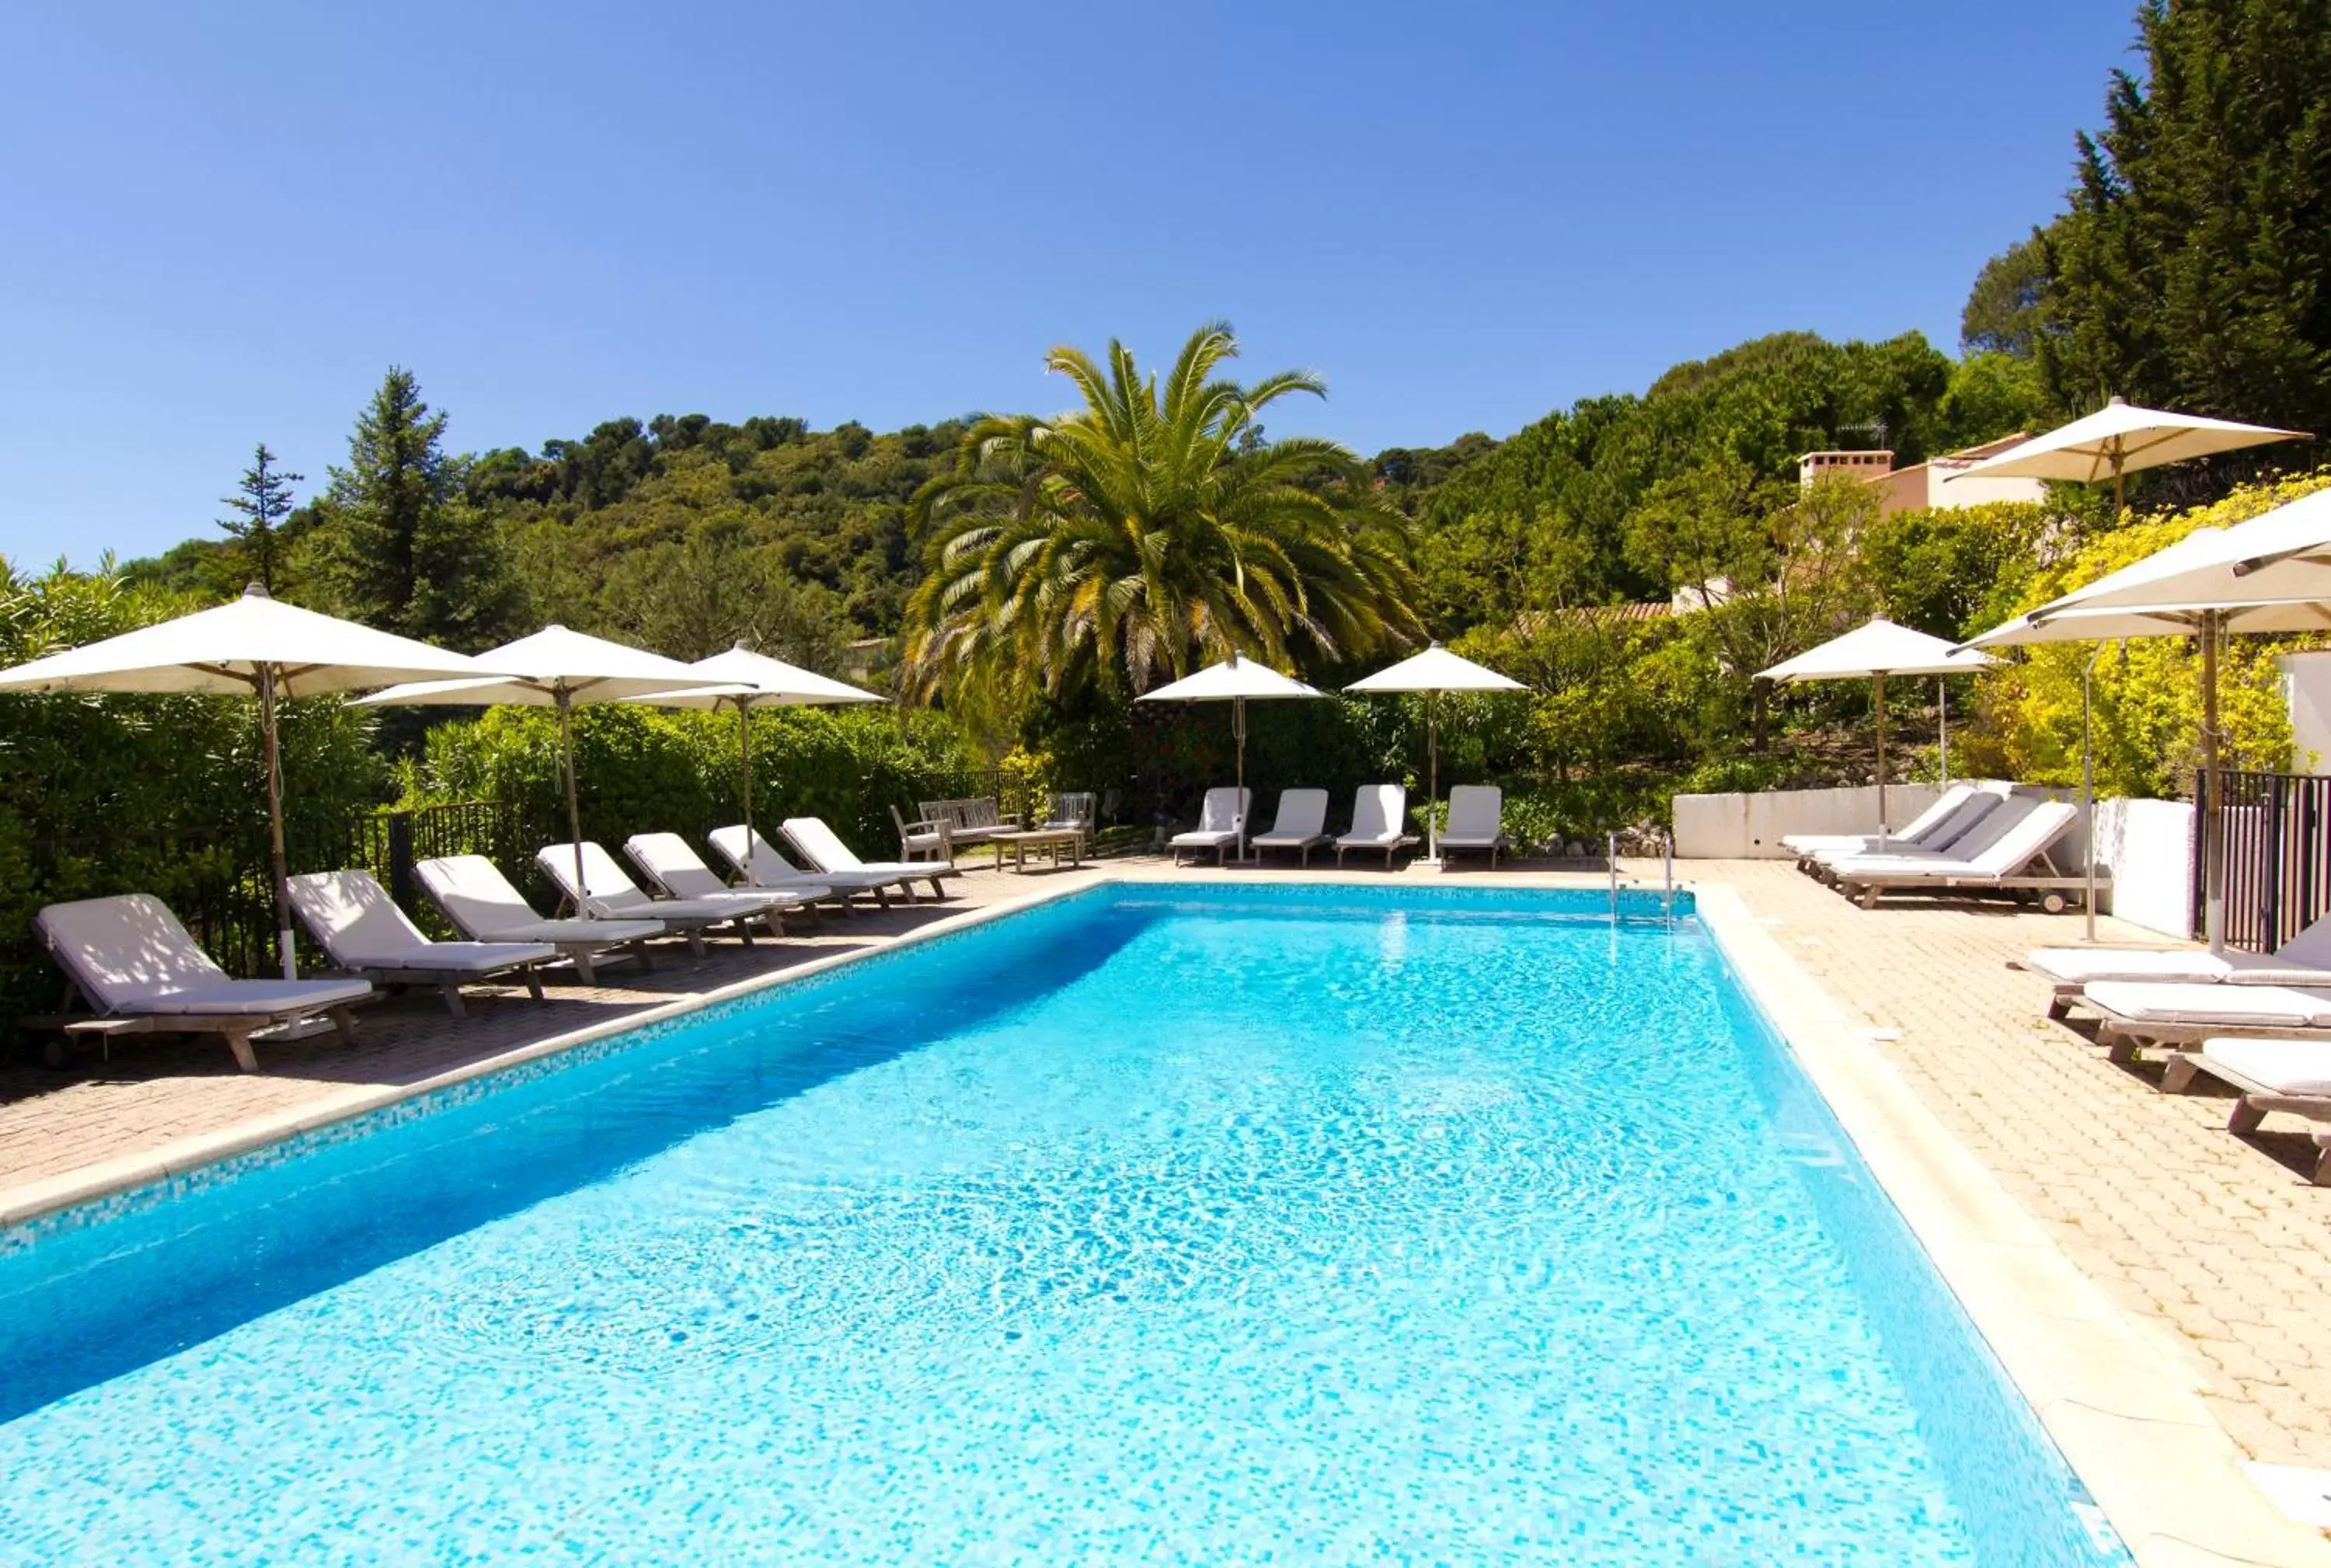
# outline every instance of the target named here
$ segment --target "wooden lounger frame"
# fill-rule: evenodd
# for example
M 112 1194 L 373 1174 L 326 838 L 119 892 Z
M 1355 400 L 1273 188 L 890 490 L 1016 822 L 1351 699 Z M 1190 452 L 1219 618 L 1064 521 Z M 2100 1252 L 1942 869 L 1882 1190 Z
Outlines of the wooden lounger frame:
M 1248 846 L 1259 862 L 1265 850 L 1284 850 L 1300 852 L 1300 865 L 1308 870 L 1308 856 L 1314 850 L 1332 842 L 1332 837 L 1324 832 L 1295 840 L 1289 838 L 1266 844 L 1262 841 L 1274 835 L 1266 834 L 1249 841 Z
M 21 1019 L 19 1026 L 33 1031 L 50 1031 L 74 1037 L 93 1037 L 107 1044 L 118 1034 L 218 1034 L 224 1038 L 240 1070 L 250 1073 L 258 1068 L 251 1037 L 266 1030 L 322 1015 L 329 1019 L 342 1044 L 354 1043 L 355 1022 L 351 1010 L 355 1000 L 326 1004 L 297 1003 L 262 1013 L 176 1014 L 142 1013 L 119 1014 L 96 1012 L 78 984 L 68 979 L 58 1015 Z
M 2318 1154 L 2309 1179 L 2317 1186 L 2331 1186 L 2331 1097 L 2287 1095 L 2226 1066 L 2193 1054 L 2179 1054 L 2167 1064 L 2161 1087 L 2164 1092 L 2185 1093 L 2196 1077 L 2207 1074 L 2239 1090 L 2240 1097 L 2228 1122 L 2228 1132 L 2245 1136 L 2256 1134 L 2268 1113 L 2283 1112 L 2306 1117 L 2318 1124 L 2310 1135 Z M 2214 1038 L 2227 1038 L 2222 1031 Z
M 539 971 L 540 960 L 526 960 L 486 969 L 458 969 L 438 970 L 413 967 L 341 966 L 331 972 L 365 979 L 379 989 L 387 990 L 432 985 L 439 991 L 450 1014 L 458 1019 L 468 1017 L 461 989 L 464 984 L 483 984 L 514 974 L 536 1003 L 546 1000 Z
M 2088 874 L 2068 875 L 2060 870 L 2047 850 L 2041 849 L 2024 863 L 2045 866 L 2045 873 L 2026 873 L 1992 878 L 1980 875 L 1889 875 L 1883 872 L 1864 876 L 1837 875 L 1832 883 L 1865 909 L 1874 909 L 1883 891 L 2038 891 L 2050 896 L 2074 895 L 2085 899 Z M 2099 866 L 2094 878 L 2099 890 L 2109 886 L 2109 874 Z M 2069 906 L 2071 900 L 2065 898 L 2049 908 L 2051 914 Z
M 1374 852 L 1379 849 L 1384 852 L 1386 871 L 1392 869 L 1394 857 L 1402 849 L 1413 847 L 1420 841 L 1416 835 L 1405 833 L 1395 839 L 1383 843 L 1369 842 L 1346 844 L 1338 840 L 1337 846 L 1338 869 L 1342 868 L 1346 854 L 1354 852 Z
M 1509 835 L 1502 831 L 1485 845 L 1478 841 L 1452 841 L 1444 834 L 1438 841 L 1438 849 L 1444 864 L 1452 852 L 1464 853 L 1487 851 L 1491 870 L 1496 870 L 1500 851 L 1510 852 L 1512 841 Z

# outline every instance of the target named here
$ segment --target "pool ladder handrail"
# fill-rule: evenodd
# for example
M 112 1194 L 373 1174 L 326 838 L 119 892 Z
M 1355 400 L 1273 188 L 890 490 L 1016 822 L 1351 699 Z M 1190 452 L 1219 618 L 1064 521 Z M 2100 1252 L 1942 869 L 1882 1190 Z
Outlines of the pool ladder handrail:
M 1670 831 L 1662 832 L 1663 916 L 1667 923 L 1672 926 L 1675 897 L 1674 861 L 1674 840 Z M 1606 832 L 1606 865 L 1609 880 L 1610 914 L 1614 924 L 1619 917 L 1620 901 L 1619 870 L 1617 865 L 1615 831 Z

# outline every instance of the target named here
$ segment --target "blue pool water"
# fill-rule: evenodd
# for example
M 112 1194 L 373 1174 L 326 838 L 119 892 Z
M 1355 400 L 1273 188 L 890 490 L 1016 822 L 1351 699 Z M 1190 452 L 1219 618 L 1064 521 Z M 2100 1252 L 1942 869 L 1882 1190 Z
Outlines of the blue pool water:
M 0 1237 L 0 1559 L 24 1562 L 1040 1563 L 2093 1564 L 2125 1561 L 1818 1101 L 1691 918 L 1608 920 L 1600 901 L 1555 894 L 1198 887 L 1105 889 L 635 1035 L 208 1175 Z

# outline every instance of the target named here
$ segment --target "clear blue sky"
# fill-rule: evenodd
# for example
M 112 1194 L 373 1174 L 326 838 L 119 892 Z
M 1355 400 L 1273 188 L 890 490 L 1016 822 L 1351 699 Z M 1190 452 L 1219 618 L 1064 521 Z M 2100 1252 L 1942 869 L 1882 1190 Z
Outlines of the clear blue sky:
M 23 565 L 150 553 L 204 530 L 259 439 L 319 487 L 361 401 L 392 361 L 414 368 L 461 449 L 538 444 L 624 413 L 784 414 L 887 429 L 979 408 L 1056 409 L 1066 393 L 1040 372 L 1046 347 L 1121 337 L 1155 359 L 1210 317 L 1237 325 L 1252 374 L 1299 365 L 1327 375 L 1331 400 L 1275 422 L 1375 450 L 1512 430 L 1583 394 L 1640 387 L 1669 365 L 1778 328 L 1873 337 L 1917 328 L 1949 348 L 1966 287 L 1982 261 L 2052 211 L 2069 181 L 2075 128 L 2098 122 L 2107 71 L 2130 60 L 2130 0 L 1965 0 L 1946 7 L 1852 4 L 1099 5 L 1083 7 L 185 4 L 9 6 L 0 27 L 0 551 Z

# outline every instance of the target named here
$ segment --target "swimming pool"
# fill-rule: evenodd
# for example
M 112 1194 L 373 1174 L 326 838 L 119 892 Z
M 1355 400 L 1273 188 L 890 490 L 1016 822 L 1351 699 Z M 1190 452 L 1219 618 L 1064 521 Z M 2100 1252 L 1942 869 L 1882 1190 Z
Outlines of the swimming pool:
M 345 1561 L 1228 1563 L 2100 1563 L 2126 1560 L 1698 924 L 1575 894 L 1195 883 L 1106 887 L 629 1035 L 0 1239 L 0 1558 L 114 1563 Z

